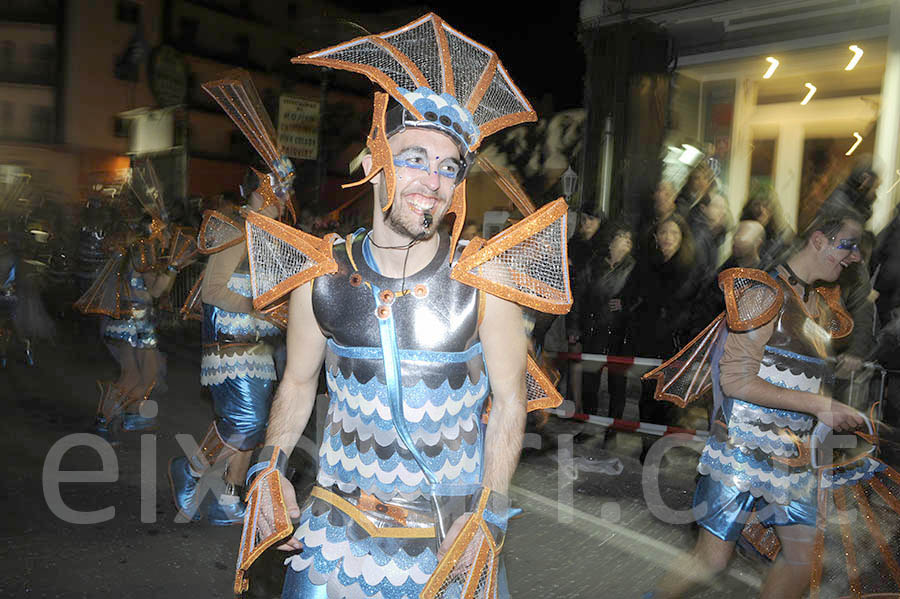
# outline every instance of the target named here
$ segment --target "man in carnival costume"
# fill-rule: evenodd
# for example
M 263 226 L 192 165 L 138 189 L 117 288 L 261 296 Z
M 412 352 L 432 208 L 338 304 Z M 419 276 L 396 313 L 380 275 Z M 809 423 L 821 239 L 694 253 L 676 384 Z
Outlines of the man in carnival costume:
M 810 439 L 817 422 L 840 432 L 863 425 L 863 415 L 828 396 L 826 387 L 833 379 L 831 359 L 834 354 L 832 343 L 849 335 L 854 323 L 840 303 L 840 289 L 814 283 L 836 281 L 844 269 L 860 260 L 858 243 L 863 226 L 857 213 L 843 211 L 824 216 L 808 231 L 804 246 L 770 273 L 748 268 L 729 269 L 718 279 L 725 296 L 726 312 L 707 327 L 691 344 L 662 366 L 644 376 L 658 381 L 655 397 L 686 405 L 710 387 L 703 381 L 711 374 L 715 405 L 710 435 L 697 466 L 701 475 L 694 495 L 694 511 L 701 528 L 696 547 L 661 580 L 656 591 L 646 597 L 679 597 L 692 585 L 708 581 L 726 567 L 735 544 L 753 525 L 781 548 L 760 593 L 762 597 L 801 597 L 811 579 L 817 523 L 818 476 L 810 456 Z
M 509 516 L 506 494 L 522 446 L 527 398 L 545 380 L 528 359 L 524 320 L 519 304 L 563 314 L 571 304 L 565 253 L 566 207 L 562 199 L 544 207 L 487 242 L 476 238 L 458 253 L 456 246 L 465 220 L 465 179 L 484 136 L 508 126 L 535 119 L 535 114 L 492 52 L 429 14 L 403 27 L 296 58 L 294 62 L 345 69 L 365 74 L 388 93 L 376 92 L 373 122 L 362 164 L 375 195 L 373 230 L 320 239 L 250 213 L 247 226 L 255 304 L 258 308 L 290 293 L 287 367 L 273 405 L 264 447 L 249 472 L 248 508 L 238 560 L 237 593 L 246 589 L 245 571 L 260 552 L 272 545 L 290 552 L 283 597 L 491 597 L 508 595 L 499 556 Z M 284 473 L 287 459 L 310 418 L 323 362 L 329 394 L 316 486 L 300 507 Z M 456 215 L 451 233 L 439 232 L 438 225 L 449 211 Z
M 215 464 L 225 461 L 224 479 L 210 486 L 215 498 L 207 503 L 206 512 L 210 524 L 224 526 L 242 522 L 246 506 L 240 495 L 252 450 L 262 442 L 276 381 L 276 372 L 273 353 L 283 331 L 253 311 L 247 249 L 241 234 L 241 216 L 210 211 L 205 216 L 199 239 L 201 251 L 210 255 L 204 273 L 195 286 L 196 299 L 202 302 L 202 336 L 201 385 L 209 389 L 216 417 L 193 456 L 173 457 L 168 468 L 175 506 L 184 517 L 199 520 L 203 517 L 200 479 Z M 240 192 L 247 203 L 246 209 L 274 218 L 280 218 L 289 199 L 288 187 L 278 184 L 277 180 L 251 168 L 247 172 Z

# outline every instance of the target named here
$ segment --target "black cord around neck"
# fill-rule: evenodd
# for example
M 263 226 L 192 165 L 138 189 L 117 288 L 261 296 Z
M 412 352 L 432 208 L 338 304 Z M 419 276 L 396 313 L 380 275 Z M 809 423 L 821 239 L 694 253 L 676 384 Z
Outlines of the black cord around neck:
M 424 238 L 426 232 L 423 232 L 410 241 L 408 244 L 400 246 L 382 246 L 375 242 L 371 235 L 368 236 L 368 241 L 377 248 L 384 250 L 406 250 L 402 270 L 401 287 L 400 294 L 405 293 L 405 273 L 407 265 L 410 249 Z
M 789 272 L 788 282 L 792 285 L 802 285 L 804 289 L 803 299 L 804 303 L 808 301 L 810 292 L 813 288 L 811 284 L 808 283 L 799 277 L 786 262 L 781 265 Z

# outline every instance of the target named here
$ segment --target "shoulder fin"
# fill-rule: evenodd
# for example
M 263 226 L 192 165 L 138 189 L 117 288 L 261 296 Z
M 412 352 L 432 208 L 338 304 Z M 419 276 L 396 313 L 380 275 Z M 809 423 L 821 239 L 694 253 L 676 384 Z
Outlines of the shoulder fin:
M 189 227 L 173 227 L 171 239 L 168 250 L 168 265 L 180 270 L 185 267 L 194 260 L 198 252 L 197 237 Z
M 205 274 L 205 270 L 200 274 L 188 293 L 184 303 L 179 311 L 183 320 L 195 320 L 202 321 L 203 317 L 203 313 L 201 305 L 201 292 L 202 282 Z
M 242 225 L 233 219 L 216 210 L 208 210 L 204 213 L 197 239 L 198 252 L 205 254 L 213 254 L 243 242 L 245 238 Z
M 250 276 L 254 308 L 260 309 L 279 299 L 303 284 L 319 276 L 337 271 L 337 264 L 332 254 L 333 244 L 338 235 L 330 234 L 323 239 L 254 212 L 247 212 L 245 225 L 250 267 Z
M 529 352 L 527 357 L 526 374 L 526 407 L 528 412 L 549 408 L 555 408 L 562 404 L 563 398 L 556 388 L 556 384 L 559 379 L 559 373 L 555 371 L 548 374 L 537 363 Z
M 74 307 L 84 314 L 101 314 L 116 319 L 122 318 L 122 298 L 129 298 L 128 282 L 125 280 L 128 263 L 128 253 L 122 249 L 117 249 L 104 265 L 100 272 L 87 291 L 74 303 Z
M 841 299 L 841 288 L 837 285 L 830 286 L 820 286 L 815 288 L 816 292 L 823 298 L 831 311 L 832 319 L 830 326 L 830 332 L 833 338 L 844 338 L 852 332 L 854 327 L 854 321 L 844 306 Z
M 561 197 L 499 233 L 486 242 L 476 237 L 466 247 L 451 272 L 451 278 L 496 296 L 542 312 L 565 315 L 573 304 L 569 280 L 566 236 L 568 206 Z
M 746 268 L 731 268 L 720 273 L 718 279 L 719 285 L 723 292 L 726 306 L 726 321 L 729 329 L 740 332 L 752 330 L 770 322 L 778 313 L 784 301 L 784 293 L 782 287 L 773 277 L 761 270 Z

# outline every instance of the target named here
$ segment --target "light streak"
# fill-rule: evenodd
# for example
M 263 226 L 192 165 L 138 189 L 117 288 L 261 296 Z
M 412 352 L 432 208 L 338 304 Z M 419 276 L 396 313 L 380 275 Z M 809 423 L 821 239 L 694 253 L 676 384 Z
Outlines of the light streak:
M 857 64 L 865 52 L 858 46 L 854 44 L 849 46 L 849 48 L 854 54 L 847 65 L 844 70 L 849 71 L 853 69 Z
M 763 76 L 763 79 L 769 79 L 773 75 L 775 71 L 778 67 L 780 63 L 776 58 L 770 56 L 764 59 L 770 63 L 770 65 L 767 70 Z
M 856 139 L 855 143 L 852 145 L 845 155 L 850 156 L 856 149 L 863 139 L 858 132 L 854 132 L 853 135 Z
M 900 184 L 900 170 L 897 170 L 896 173 L 898 177 L 898 178 L 893 184 L 886 192 L 886 194 L 890 194 L 897 185 Z
M 806 105 L 811 99 L 817 90 L 816 86 L 808 82 L 804 84 L 810 90 L 801 102 L 801 105 Z

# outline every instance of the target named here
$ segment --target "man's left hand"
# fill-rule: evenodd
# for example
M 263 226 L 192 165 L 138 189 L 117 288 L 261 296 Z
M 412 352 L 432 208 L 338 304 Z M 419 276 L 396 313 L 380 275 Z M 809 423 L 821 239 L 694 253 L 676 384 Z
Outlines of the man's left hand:
M 447 533 L 445 538 L 439 547 L 437 556 L 438 560 L 442 559 L 458 536 L 464 526 L 471 516 L 473 515 L 472 512 L 465 512 L 454 521 Z

